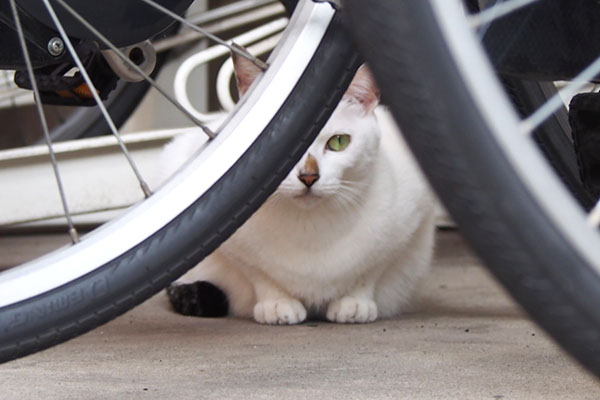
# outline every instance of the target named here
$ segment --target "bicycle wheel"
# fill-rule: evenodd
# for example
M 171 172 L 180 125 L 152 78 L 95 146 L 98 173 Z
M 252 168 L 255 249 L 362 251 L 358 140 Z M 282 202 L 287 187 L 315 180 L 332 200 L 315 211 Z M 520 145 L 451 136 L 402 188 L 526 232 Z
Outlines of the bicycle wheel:
M 541 153 L 531 133 L 538 124 L 538 113 L 522 122 L 506 95 L 469 24 L 477 25 L 476 19 L 491 16 L 478 14 L 467 19 L 459 2 L 446 0 L 383 0 L 367 3 L 356 0 L 347 0 L 348 17 L 357 38 L 411 147 L 442 200 L 466 237 L 494 274 L 532 317 L 566 349 L 595 374 L 600 375 L 600 313 L 597 306 L 600 300 L 600 240 L 597 227 L 598 207 L 589 215 L 572 197 Z M 506 1 L 491 13 L 502 11 L 501 7 L 521 7 L 532 1 Z M 535 6 L 543 7 L 545 2 L 540 0 Z
M 127 214 L 87 235 L 78 243 L 19 267 L 0 273 L 0 361 L 7 361 L 59 343 L 93 328 L 119 315 L 161 290 L 212 251 L 252 214 L 277 186 L 301 156 L 335 107 L 358 66 L 356 53 L 333 9 L 328 5 L 302 1 L 297 6 L 281 42 L 271 55 L 268 68 L 220 129 L 216 138 L 208 142 L 203 151 L 149 198 L 132 208 Z

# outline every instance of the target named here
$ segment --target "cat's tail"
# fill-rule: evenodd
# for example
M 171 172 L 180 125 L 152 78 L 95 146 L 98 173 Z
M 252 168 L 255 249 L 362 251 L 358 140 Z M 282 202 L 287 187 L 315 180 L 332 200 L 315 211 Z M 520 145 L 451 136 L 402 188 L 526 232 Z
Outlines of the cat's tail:
M 169 300 L 174 310 L 180 314 L 203 317 L 220 317 L 231 315 L 242 317 L 251 317 L 255 301 L 254 290 L 242 273 L 227 263 L 217 250 L 203 261 L 175 282 L 171 284 L 167 290 Z
M 227 296 L 221 289 L 209 282 L 205 281 L 198 281 L 191 283 L 173 283 L 167 289 L 167 294 L 170 302 L 175 311 L 183 315 L 203 317 L 211 318 L 227 316 L 229 312 L 229 302 Z

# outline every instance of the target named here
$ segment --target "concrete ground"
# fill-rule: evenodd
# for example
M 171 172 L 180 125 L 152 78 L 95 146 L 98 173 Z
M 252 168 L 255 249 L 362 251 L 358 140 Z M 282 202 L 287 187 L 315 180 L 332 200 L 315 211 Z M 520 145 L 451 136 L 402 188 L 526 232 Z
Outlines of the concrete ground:
M 303 399 L 600 399 L 600 385 L 560 350 L 514 305 L 481 267 L 479 261 L 469 252 L 456 232 L 443 231 L 439 235 L 434 271 L 421 288 L 415 311 L 397 318 L 368 325 L 340 325 L 318 322 L 289 327 L 261 326 L 250 321 L 231 319 L 201 319 L 176 315 L 170 309 L 162 293 L 122 317 L 83 336 L 52 349 L 0 366 L 0 399 Z M 0 257 L 3 264 L 23 259 L 46 247 L 53 247 L 65 239 L 53 235 L 0 236 Z

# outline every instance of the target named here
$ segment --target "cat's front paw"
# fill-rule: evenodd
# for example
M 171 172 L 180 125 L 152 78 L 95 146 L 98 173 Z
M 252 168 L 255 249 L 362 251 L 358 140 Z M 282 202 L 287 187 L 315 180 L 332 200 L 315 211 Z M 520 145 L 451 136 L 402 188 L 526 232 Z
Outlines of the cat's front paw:
M 263 324 L 282 325 L 288 325 L 301 323 L 306 319 L 307 315 L 305 307 L 297 300 L 289 298 L 281 298 L 283 299 L 261 301 L 256 304 L 254 308 L 254 317 L 256 321 Z
M 346 296 L 329 304 L 326 316 L 329 321 L 340 323 L 368 323 L 376 320 L 378 311 L 376 303 L 371 299 L 363 297 L 356 297 Z

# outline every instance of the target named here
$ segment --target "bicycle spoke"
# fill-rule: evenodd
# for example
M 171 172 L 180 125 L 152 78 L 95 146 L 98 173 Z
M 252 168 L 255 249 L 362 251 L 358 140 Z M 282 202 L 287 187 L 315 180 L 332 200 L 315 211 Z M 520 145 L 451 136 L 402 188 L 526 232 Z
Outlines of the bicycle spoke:
M 63 0 L 55 0 L 101 41 L 109 48 L 130 67 L 136 71 L 140 75 L 164 97 L 191 120 L 194 124 L 198 126 L 206 133 L 209 138 L 214 139 L 217 135 L 198 120 L 182 106 L 160 86 L 146 73 L 128 57 L 125 55 L 101 33 L 96 29 L 78 13 Z
M 282 4 L 276 1 L 269 1 L 259 7 L 246 11 L 242 14 L 238 15 L 232 15 L 226 14 L 224 19 L 215 22 L 213 18 L 207 18 L 203 13 L 198 17 L 192 17 L 187 20 L 197 25 L 200 23 L 206 24 L 203 29 L 215 35 L 225 31 L 241 27 L 249 23 L 247 21 L 257 21 L 273 17 L 284 14 L 285 10 Z M 204 39 L 206 37 L 198 31 L 189 31 L 177 34 L 173 37 L 162 38 L 153 43 L 156 51 L 160 52 L 185 44 Z M 220 12 L 216 15 L 221 16 Z M 225 5 L 223 8 L 229 7 Z
M 484 25 L 488 24 L 497 19 L 516 11 L 521 8 L 526 7 L 540 0 L 510 0 L 503 2 L 497 3 L 493 6 L 476 14 L 468 16 L 469 23 L 472 28 L 476 29 Z
M 523 133 L 530 136 L 534 131 L 564 105 L 564 99 L 572 97 L 588 86 L 590 81 L 600 73 L 600 56 L 596 61 L 591 64 L 562 88 L 542 106 L 528 117 L 521 121 L 520 128 Z M 540 0 L 509 0 L 509 1 L 497 3 L 493 6 L 479 13 L 468 16 L 470 25 L 473 29 L 477 29 L 484 25 L 491 23 L 494 20 L 502 17 L 534 3 Z
M 57 163 L 49 133 L 47 122 L 43 111 L 41 102 L 35 101 L 36 106 L 48 148 L 51 161 L 60 196 L 67 221 L 69 234 L 73 243 L 79 242 L 78 234 L 74 226 L 68 205 Z M 29 54 L 23 30 L 16 6 L 15 0 L 10 0 L 10 3 L 19 39 L 26 65 L 28 73 L 30 77 L 35 99 L 38 100 L 41 98 L 35 77 L 31 60 Z
M 277 4 L 282 5 L 276 0 L 242 0 L 216 8 L 216 9 L 204 11 L 196 16 L 189 16 L 188 19 L 192 24 L 197 25 L 210 22 L 218 19 L 227 17 L 236 14 L 246 12 L 259 7 L 271 4 Z
M 227 55 L 227 49 L 219 45 L 215 45 L 199 52 L 185 60 L 179 67 L 175 75 L 174 84 L 174 90 L 176 99 L 187 109 L 200 119 L 207 119 L 209 115 L 199 112 L 195 108 L 187 93 L 187 82 L 188 78 L 194 69 L 203 64 L 219 57 Z M 246 32 L 231 39 L 237 45 L 246 46 L 259 40 L 263 40 L 269 36 L 281 31 L 287 24 L 287 18 L 280 18 Z
M 589 83 L 600 74 L 600 56 L 582 71 L 578 75 L 562 85 L 557 85 L 559 91 L 549 99 L 533 113 L 526 118 L 522 119 L 519 126 L 522 133 L 526 135 L 530 135 L 561 108 L 565 106 L 565 99 L 569 99 L 581 92 L 587 91 L 594 92 L 597 86 Z M 471 28 L 475 29 L 479 29 L 495 20 L 526 6 L 534 3 L 539 0 L 513 0 L 508 2 L 499 3 L 479 13 L 468 16 Z M 600 202 L 599 200 L 587 215 L 587 221 L 589 225 L 594 228 L 600 228 Z
M 188 21 L 184 18 L 151 0 L 141 0 L 141 1 L 154 8 L 162 12 L 191 29 L 202 34 L 213 41 L 226 47 L 233 52 L 253 62 L 255 65 L 263 70 L 266 70 L 268 66 L 266 63 L 243 50 L 235 47 L 209 32 Z
M 523 133 L 530 134 L 546 120 L 553 115 L 554 112 L 564 106 L 563 98 L 570 98 L 575 95 L 584 88 L 589 85 L 589 82 L 600 73 L 600 57 L 590 65 L 577 76 L 541 107 L 537 111 L 521 122 L 520 127 Z
M 152 194 L 147 184 L 142 177 L 137 167 L 125 145 L 113 121 L 100 98 L 97 90 L 82 63 L 63 27 L 54 10 L 48 0 L 42 0 L 51 18 L 64 41 L 67 48 L 79 70 L 83 78 L 88 86 L 93 97 L 105 119 L 112 133 L 116 138 L 122 151 L 126 158 L 136 177 L 145 196 L 148 197 Z
M 600 57 L 598 57 L 575 77 L 561 87 L 557 85 L 559 91 L 550 98 L 529 116 L 521 120 L 519 127 L 520 131 L 525 135 L 531 136 L 539 127 L 565 105 L 565 99 L 569 99 L 581 92 L 588 91 L 594 92 L 596 86 L 593 84 L 590 90 L 590 82 L 600 74 Z M 489 24 L 496 19 L 536 2 L 538 0 L 513 0 L 502 3 L 498 3 L 492 7 L 477 14 L 474 14 L 468 17 L 472 29 L 479 29 Z M 598 201 L 591 211 L 587 215 L 587 222 L 592 228 L 600 228 L 600 201 Z

